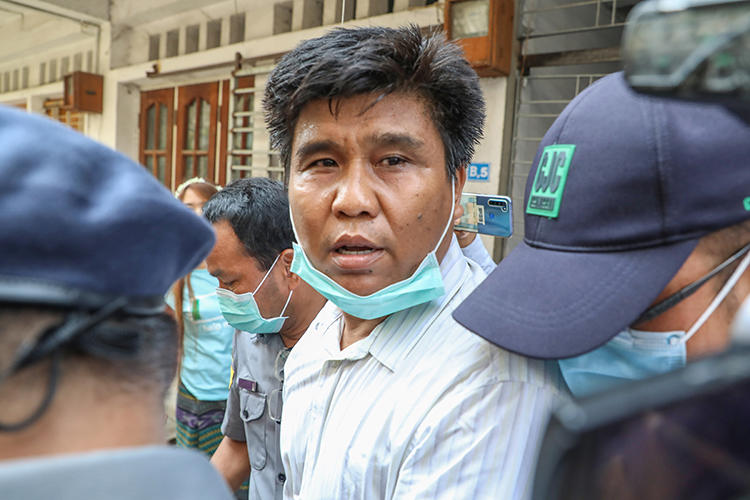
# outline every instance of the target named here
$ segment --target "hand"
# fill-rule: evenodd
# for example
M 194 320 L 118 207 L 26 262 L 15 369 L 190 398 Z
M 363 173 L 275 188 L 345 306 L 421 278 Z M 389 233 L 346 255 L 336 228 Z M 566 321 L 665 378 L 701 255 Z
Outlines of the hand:
M 476 233 L 468 231 L 456 230 L 454 232 L 457 238 L 460 247 L 465 248 L 473 242 L 476 237 Z
M 458 230 L 454 230 L 457 239 L 460 247 L 464 248 L 473 242 L 476 237 L 476 233 L 468 231 Z M 459 223 L 461 218 L 464 214 L 464 209 L 462 205 L 458 204 L 455 211 L 454 226 Z

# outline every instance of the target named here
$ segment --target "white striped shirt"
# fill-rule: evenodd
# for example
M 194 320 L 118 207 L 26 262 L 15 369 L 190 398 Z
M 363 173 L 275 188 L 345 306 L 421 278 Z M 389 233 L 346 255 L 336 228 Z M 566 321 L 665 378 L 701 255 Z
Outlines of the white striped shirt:
M 287 476 L 283 495 L 288 499 L 507 499 L 528 497 L 537 448 L 552 405 L 558 404 L 562 394 L 556 372 L 546 370 L 544 362 L 531 360 L 500 349 L 465 329 L 452 319 L 451 312 L 485 276 L 479 266 L 463 257 L 455 239 L 440 266 L 447 292 L 442 298 L 394 314 L 378 325 L 368 337 L 340 350 L 341 311 L 328 302 L 289 356 L 285 368 L 284 409 L 281 432 L 282 459 Z
M 482 240 L 478 234 L 473 241 L 467 246 L 462 248 L 461 251 L 466 258 L 472 260 L 479 265 L 486 274 L 490 274 L 495 269 L 497 265 L 489 254 Z

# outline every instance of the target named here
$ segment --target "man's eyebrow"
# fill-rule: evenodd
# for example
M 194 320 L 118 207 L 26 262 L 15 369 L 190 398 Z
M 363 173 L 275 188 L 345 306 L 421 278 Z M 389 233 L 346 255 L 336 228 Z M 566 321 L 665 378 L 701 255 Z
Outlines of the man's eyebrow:
M 417 149 L 424 146 L 424 142 L 418 138 L 408 134 L 394 133 L 387 132 L 373 135 L 368 138 L 369 141 L 379 146 L 390 146 L 403 147 L 413 149 Z
M 381 147 L 402 147 L 412 149 L 417 149 L 424 146 L 424 142 L 418 138 L 411 135 L 398 133 L 387 132 L 371 135 L 366 139 L 371 143 Z M 303 144 L 295 151 L 295 157 L 298 159 L 324 152 L 339 149 L 339 145 L 335 141 L 329 140 L 315 140 Z
M 331 140 L 316 140 L 301 144 L 295 153 L 295 157 L 299 159 L 325 151 L 329 151 L 338 148 L 337 144 Z

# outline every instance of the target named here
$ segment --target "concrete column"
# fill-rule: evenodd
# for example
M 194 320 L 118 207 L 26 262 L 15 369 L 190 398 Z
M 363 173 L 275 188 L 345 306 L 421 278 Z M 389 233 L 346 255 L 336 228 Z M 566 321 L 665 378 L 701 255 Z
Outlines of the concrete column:
M 43 104 L 45 100 L 46 96 L 32 95 L 27 100 L 27 111 L 39 114 L 44 114 L 44 109 Z
M 207 21 L 199 22 L 198 52 L 205 51 L 207 42 Z
M 116 91 L 116 126 L 114 136 L 114 148 L 137 162 L 138 158 L 140 134 L 138 115 L 140 111 L 140 92 L 137 86 L 130 84 L 116 84 L 109 88 Z M 98 114 L 91 114 L 89 126 L 92 132 L 101 129 L 100 121 L 103 117 Z M 106 144 L 113 137 L 95 137 L 95 133 L 90 135 Z
M 220 46 L 224 46 L 229 45 L 229 34 L 230 28 L 229 17 L 227 16 L 221 18 Z M 164 53 L 166 52 L 161 52 Z
M 272 8 L 257 9 L 247 16 L 245 28 L 245 40 L 250 40 L 270 36 L 276 33 L 274 26 L 275 20 L 276 5 Z

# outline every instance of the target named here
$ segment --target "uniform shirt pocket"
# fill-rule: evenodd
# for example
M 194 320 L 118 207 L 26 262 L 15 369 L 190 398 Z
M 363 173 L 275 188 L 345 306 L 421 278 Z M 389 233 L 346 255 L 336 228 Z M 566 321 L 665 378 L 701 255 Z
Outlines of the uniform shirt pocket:
M 252 468 L 259 470 L 265 467 L 267 457 L 266 440 L 266 431 L 265 420 L 263 417 L 266 405 L 266 395 L 261 393 L 246 391 L 248 390 L 240 390 L 240 416 L 244 423 L 248 452 Z

